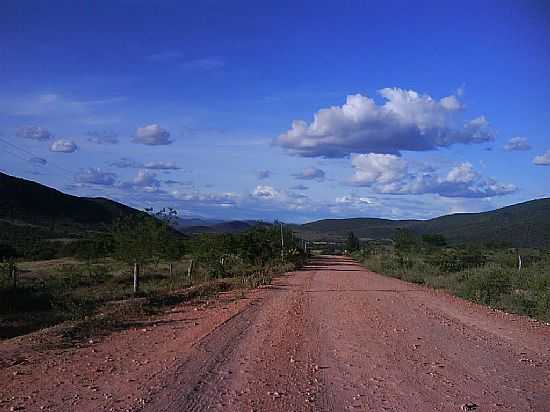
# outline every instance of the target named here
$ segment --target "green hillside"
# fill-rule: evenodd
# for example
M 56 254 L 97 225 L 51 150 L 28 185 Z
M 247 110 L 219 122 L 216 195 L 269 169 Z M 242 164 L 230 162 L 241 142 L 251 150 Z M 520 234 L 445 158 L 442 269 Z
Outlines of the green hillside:
M 73 240 L 85 238 L 91 234 L 106 230 L 118 218 L 141 212 L 124 205 L 105 198 L 88 198 L 73 196 L 34 182 L 0 173 L 0 248 L 9 254 L 9 250 L 30 258 L 50 257 L 64 248 L 70 249 L 70 244 Z
M 393 220 L 366 218 L 342 219 L 327 219 L 309 223 L 294 228 L 301 235 L 311 240 L 334 239 L 343 239 L 351 230 L 360 238 L 380 239 L 393 237 L 397 229 L 408 229 L 419 234 L 443 234 L 451 244 L 470 243 L 482 243 L 495 242 L 516 247 L 539 247 L 546 248 L 550 247 L 550 198 L 529 201 L 488 212 L 454 214 L 423 221 L 417 220 Z

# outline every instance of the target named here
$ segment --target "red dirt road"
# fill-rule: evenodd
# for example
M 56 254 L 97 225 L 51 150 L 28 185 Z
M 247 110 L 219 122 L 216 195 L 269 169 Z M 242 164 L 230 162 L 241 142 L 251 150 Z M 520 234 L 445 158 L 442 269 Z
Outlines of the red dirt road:
M 455 411 L 466 410 L 489 411 L 550 411 L 550 326 L 523 317 L 506 314 L 463 301 L 443 293 L 372 273 L 348 259 L 340 257 L 322 257 L 312 261 L 309 267 L 278 279 L 272 287 L 252 292 L 247 299 L 218 303 L 199 312 L 188 306 L 178 308 L 142 333 L 141 329 L 115 334 L 99 344 L 70 353 L 62 362 L 48 357 L 27 366 L 17 365 L 21 373 L 10 383 L 4 381 L 10 373 L 1 373 L 0 390 L 7 395 L 27 389 L 33 394 L 25 401 L 20 393 L 13 398 L 28 410 L 39 410 L 38 405 L 45 404 L 45 410 L 242 411 Z M 111 373 L 93 374 L 99 364 L 101 369 L 111 367 Z M 70 377 L 76 370 L 85 385 Z M 97 391 L 91 394 L 89 381 Z
M 151 394 L 153 401 L 144 409 L 150 411 L 253 410 L 297 411 L 302 410 L 443 411 L 474 410 L 550 411 L 550 328 L 523 318 L 489 310 L 440 293 L 372 273 L 345 258 L 318 258 L 311 266 L 275 285 L 270 294 L 215 330 L 195 347 L 188 360 L 166 376 L 160 391 Z

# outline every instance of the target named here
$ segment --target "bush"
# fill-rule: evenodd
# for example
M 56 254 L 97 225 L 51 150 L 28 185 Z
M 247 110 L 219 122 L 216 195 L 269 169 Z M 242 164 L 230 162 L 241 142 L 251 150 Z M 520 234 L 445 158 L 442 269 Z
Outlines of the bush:
M 425 254 L 404 253 L 402 249 L 397 253 L 385 251 L 374 253 L 357 252 L 353 256 L 373 271 L 412 282 L 436 288 L 443 288 L 463 298 L 482 304 L 516 313 L 528 315 L 543 320 L 550 320 L 550 255 L 543 253 L 535 254 L 535 259 L 528 260 L 529 265 L 520 271 L 517 267 L 517 252 L 508 250 L 494 251 L 484 253 L 480 250 L 448 248 Z

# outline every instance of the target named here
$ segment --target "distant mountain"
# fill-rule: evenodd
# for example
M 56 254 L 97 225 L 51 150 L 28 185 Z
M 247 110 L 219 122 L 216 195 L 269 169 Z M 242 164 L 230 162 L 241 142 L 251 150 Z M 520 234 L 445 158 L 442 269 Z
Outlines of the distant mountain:
M 184 229 L 192 227 L 196 227 L 200 226 L 207 227 L 214 225 L 219 224 L 224 222 L 224 220 L 218 219 L 194 218 L 182 218 L 178 217 L 175 221 L 173 225 L 178 229 Z
M 269 225 L 271 224 L 259 221 L 255 221 L 249 220 L 241 221 L 235 220 L 237 221 L 229 221 L 208 225 L 201 225 L 188 227 L 183 229 L 183 232 L 188 234 L 209 233 L 240 233 L 245 231 L 255 226 L 260 225 Z
M 454 214 L 427 220 L 392 220 L 369 218 L 339 219 L 327 219 L 305 224 L 295 228 L 300 235 L 310 240 L 333 239 L 343 239 L 352 230 L 358 237 L 376 239 L 389 238 L 393 237 L 397 229 L 407 229 L 419 234 L 442 234 L 451 244 L 497 242 L 516 247 L 535 247 L 550 248 L 550 198 L 544 198 L 530 201 L 487 212 Z
M 418 234 L 443 234 L 451 244 L 496 242 L 516 247 L 537 247 L 550 248 L 550 197 L 526 202 L 487 212 L 454 214 L 427 220 L 393 220 L 372 218 L 326 219 L 300 225 L 290 225 L 299 236 L 311 240 L 343 240 L 351 230 L 360 238 L 383 239 L 392 238 L 398 229 L 408 229 Z M 0 242 L 9 243 L 40 239 L 69 238 L 83 237 L 86 231 L 96 231 L 106 227 L 119 217 L 142 212 L 106 198 L 90 198 L 73 196 L 34 182 L 0 173 Z M 197 218 L 190 219 L 180 218 L 175 225 L 176 229 L 188 234 L 205 233 L 240 233 L 256 225 L 270 225 L 270 223 L 248 220 L 226 221 Z

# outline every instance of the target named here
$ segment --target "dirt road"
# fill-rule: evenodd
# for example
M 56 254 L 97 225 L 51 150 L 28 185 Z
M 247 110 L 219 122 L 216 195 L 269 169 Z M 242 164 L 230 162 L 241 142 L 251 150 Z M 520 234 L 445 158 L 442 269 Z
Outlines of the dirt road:
M 492 311 L 430 290 L 368 272 L 347 258 L 318 258 L 311 266 L 275 285 L 268 295 L 218 327 L 194 348 L 188 359 L 164 377 L 161 390 L 150 395 L 153 401 L 144 408 L 149 411 L 252 410 L 298 411 L 303 410 L 442 411 L 475 410 L 550 411 L 550 327 L 523 318 Z
M 181 304 L 166 314 L 77 349 L 28 351 L 24 339 L 3 342 L 0 346 L 0 410 L 111 411 L 344 411 L 348 410 L 369 411 L 550 411 L 550 326 L 526 318 L 495 311 L 428 289 L 372 273 L 344 257 L 322 257 L 313 261 L 303 270 L 279 278 L 271 287 L 249 292 L 244 300 L 229 294 L 200 305 Z

